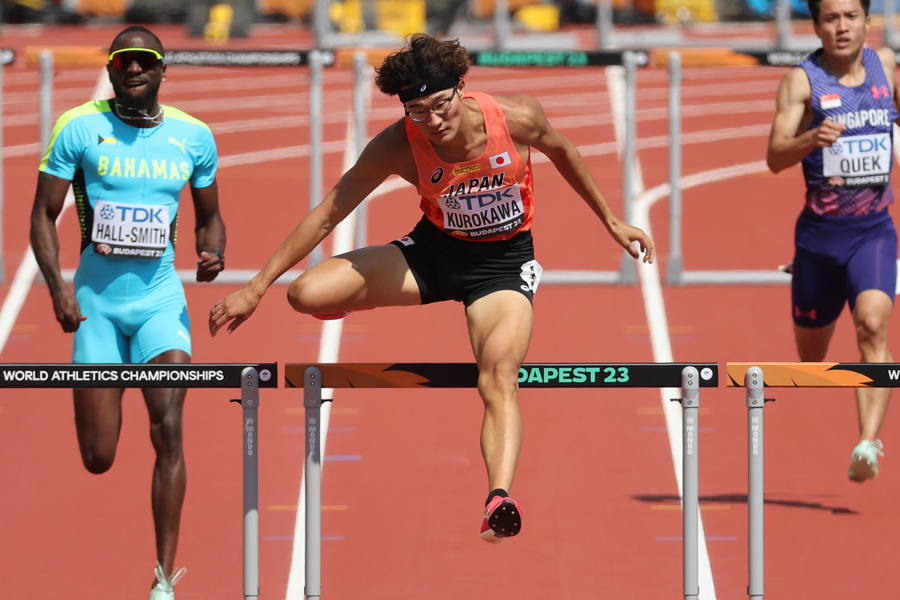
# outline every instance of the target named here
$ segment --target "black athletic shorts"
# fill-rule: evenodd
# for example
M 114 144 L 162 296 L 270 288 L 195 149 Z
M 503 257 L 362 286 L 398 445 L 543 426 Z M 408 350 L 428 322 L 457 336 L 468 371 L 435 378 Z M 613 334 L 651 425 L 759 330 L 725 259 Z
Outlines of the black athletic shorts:
M 391 243 L 400 248 L 418 284 L 423 304 L 451 300 L 462 301 L 467 308 L 478 299 L 499 290 L 514 290 L 524 295 L 531 301 L 539 285 L 542 268 L 534 258 L 533 239 L 530 231 L 520 232 L 508 240 L 475 242 L 461 240 L 443 232 L 424 217 L 410 234 Z

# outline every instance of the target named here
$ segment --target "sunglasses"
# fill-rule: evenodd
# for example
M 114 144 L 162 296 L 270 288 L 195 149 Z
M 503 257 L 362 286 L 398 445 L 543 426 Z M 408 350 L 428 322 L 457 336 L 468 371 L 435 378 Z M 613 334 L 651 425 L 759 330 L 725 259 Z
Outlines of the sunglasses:
M 159 66 L 164 62 L 163 56 L 158 52 L 152 49 L 134 48 L 125 48 L 111 53 L 109 56 L 109 64 L 119 70 L 127 70 L 133 62 L 137 62 L 143 71 L 150 70 Z

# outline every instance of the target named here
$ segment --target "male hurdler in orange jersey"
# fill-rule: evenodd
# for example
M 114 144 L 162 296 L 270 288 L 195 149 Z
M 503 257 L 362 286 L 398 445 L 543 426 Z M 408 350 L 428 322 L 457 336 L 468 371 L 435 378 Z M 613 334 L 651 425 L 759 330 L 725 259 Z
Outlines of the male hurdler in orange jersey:
M 230 321 L 229 334 L 251 315 L 270 284 L 307 255 L 389 175 L 398 175 L 418 188 L 424 216 L 411 233 L 389 244 L 356 250 L 325 261 L 307 271 L 290 285 L 289 302 L 296 311 L 324 318 L 339 318 L 362 308 L 422 304 L 452 299 L 465 304 L 469 335 L 480 374 L 478 388 L 485 406 L 481 443 L 490 489 L 480 535 L 491 544 L 520 532 L 522 515 L 516 502 L 509 498 L 521 445 L 522 429 L 517 397 L 518 372 L 528 349 L 533 323 L 532 298 L 537 289 L 542 269 L 535 259 L 530 228 L 535 208 L 530 160 L 531 146 L 548 156 L 565 179 L 597 215 L 615 241 L 637 259 L 641 256 L 631 243 L 638 242 L 645 262 L 654 261 L 654 243 L 645 233 L 618 220 L 606 204 L 578 150 L 549 124 L 538 101 L 526 94 L 498 96 L 466 91 L 463 79 L 469 68 L 468 52 L 455 41 L 444 41 L 422 34 L 412 36 L 404 49 L 387 57 L 377 72 L 376 84 L 383 93 L 400 98 L 406 116 L 380 132 L 320 204 L 303 219 L 255 278 L 242 290 L 217 303 L 210 311 L 210 330 L 213 335 Z

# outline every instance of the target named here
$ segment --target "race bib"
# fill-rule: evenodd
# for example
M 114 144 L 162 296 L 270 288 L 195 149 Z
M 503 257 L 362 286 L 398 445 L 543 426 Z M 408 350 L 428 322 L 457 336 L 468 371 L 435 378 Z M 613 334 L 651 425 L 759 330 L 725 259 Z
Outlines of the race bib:
M 830 148 L 823 148 L 823 178 L 830 186 L 841 187 L 881 186 L 888 183 L 892 157 L 890 135 L 885 133 L 867 135 L 840 137 Z
M 170 232 L 169 206 L 137 205 L 98 201 L 95 209 L 91 240 L 96 253 L 106 256 L 136 257 L 152 259 L 161 258 L 168 244 Z
M 508 187 L 466 195 L 443 197 L 439 199 L 444 216 L 444 230 L 452 235 L 472 239 L 485 238 L 515 232 L 524 222 L 524 207 L 519 186 L 515 184 Z

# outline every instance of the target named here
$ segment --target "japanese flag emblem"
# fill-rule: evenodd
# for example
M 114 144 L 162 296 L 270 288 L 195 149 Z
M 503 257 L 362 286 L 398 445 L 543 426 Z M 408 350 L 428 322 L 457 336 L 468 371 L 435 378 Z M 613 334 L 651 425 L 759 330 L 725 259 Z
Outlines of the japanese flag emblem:
M 504 152 L 494 156 L 489 157 L 490 164 L 492 168 L 498 168 L 510 165 L 511 164 L 511 160 L 508 152 Z

